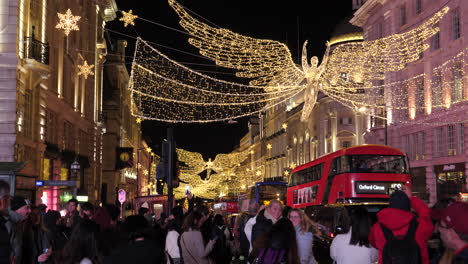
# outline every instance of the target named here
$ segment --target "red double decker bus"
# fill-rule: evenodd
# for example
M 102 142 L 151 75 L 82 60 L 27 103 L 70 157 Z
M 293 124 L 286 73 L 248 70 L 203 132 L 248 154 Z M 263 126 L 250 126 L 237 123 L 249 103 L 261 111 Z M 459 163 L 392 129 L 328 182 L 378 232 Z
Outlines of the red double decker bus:
M 368 202 L 372 203 L 387 202 L 390 194 L 403 185 L 410 185 L 410 177 L 405 154 L 399 150 L 391 147 L 379 145 L 361 145 L 343 149 L 319 158 L 313 161 L 297 167 L 292 171 L 287 191 L 287 205 L 297 209 L 315 205 L 348 204 Z

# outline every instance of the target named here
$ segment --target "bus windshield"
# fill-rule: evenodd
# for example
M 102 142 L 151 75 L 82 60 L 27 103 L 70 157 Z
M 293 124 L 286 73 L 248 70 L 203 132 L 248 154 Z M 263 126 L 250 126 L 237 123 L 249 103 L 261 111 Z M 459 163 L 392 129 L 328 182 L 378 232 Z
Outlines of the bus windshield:
M 407 174 L 408 170 L 405 159 L 405 156 L 379 155 L 347 155 L 335 159 L 333 165 L 332 172 L 333 170 L 336 174 L 345 173 L 384 173 L 403 174 Z
M 269 201 L 275 199 L 279 199 L 283 201 L 285 200 L 286 193 L 287 189 L 287 185 L 286 183 L 282 184 L 281 182 L 280 184 L 274 183 L 276 184 L 268 183 L 260 183 L 262 184 L 257 184 L 258 196 L 258 202 Z

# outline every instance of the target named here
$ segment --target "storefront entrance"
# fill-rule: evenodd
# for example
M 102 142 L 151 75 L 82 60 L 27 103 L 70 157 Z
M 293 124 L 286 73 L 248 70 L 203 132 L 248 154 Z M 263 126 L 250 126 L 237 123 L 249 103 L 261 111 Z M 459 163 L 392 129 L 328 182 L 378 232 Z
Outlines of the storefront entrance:
M 457 163 L 453 164 L 439 165 L 434 166 L 434 171 L 436 175 L 437 179 L 437 189 L 438 199 L 450 197 L 457 198 L 461 192 L 466 192 L 465 188 L 466 182 L 465 167 L 465 163 Z

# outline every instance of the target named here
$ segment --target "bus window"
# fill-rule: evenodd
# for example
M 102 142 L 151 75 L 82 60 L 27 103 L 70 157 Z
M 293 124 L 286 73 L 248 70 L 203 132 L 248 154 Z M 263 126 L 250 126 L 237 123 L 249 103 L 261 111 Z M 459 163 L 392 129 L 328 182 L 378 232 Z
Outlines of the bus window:
M 350 172 L 367 173 L 391 173 L 404 174 L 408 173 L 408 171 L 405 160 L 405 156 L 375 155 L 351 155 L 347 157 L 351 168 Z M 343 170 L 341 173 L 347 172 Z
M 309 182 L 320 180 L 322 176 L 322 173 L 324 164 L 322 163 L 309 168 L 293 173 L 291 177 L 290 186 L 294 186 L 303 184 Z

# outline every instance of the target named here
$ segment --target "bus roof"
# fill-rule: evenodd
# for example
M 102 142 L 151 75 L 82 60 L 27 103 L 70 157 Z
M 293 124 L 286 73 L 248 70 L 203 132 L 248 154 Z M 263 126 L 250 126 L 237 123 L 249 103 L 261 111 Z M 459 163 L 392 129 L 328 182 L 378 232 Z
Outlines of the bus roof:
M 262 185 L 287 185 L 287 182 L 257 182 L 255 185 L 257 186 Z
M 336 157 L 347 155 L 369 155 L 373 154 L 388 155 L 404 156 L 405 155 L 401 150 L 391 147 L 383 145 L 371 144 L 366 144 L 364 145 L 353 146 L 348 148 L 344 148 L 332 153 L 322 156 L 317 159 L 299 166 L 293 169 L 293 172 L 295 172 L 311 166 L 312 165 L 323 163 L 324 161 L 332 159 Z

